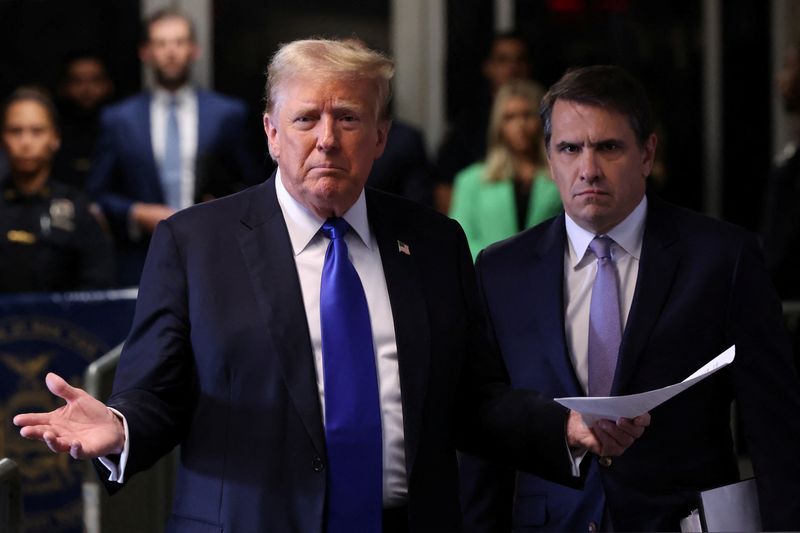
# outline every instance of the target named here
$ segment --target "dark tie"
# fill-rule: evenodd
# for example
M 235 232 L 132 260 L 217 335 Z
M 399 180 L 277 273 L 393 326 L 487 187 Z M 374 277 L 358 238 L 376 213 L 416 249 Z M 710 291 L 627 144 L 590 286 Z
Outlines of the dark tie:
M 349 258 L 344 236 L 350 228 L 343 218 L 330 218 L 322 225 L 322 231 L 331 241 L 328 246 L 322 273 L 320 301 L 325 408 L 325 428 L 328 459 L 328 484 L 327 533 L 370 532 L 380 533 L 381 529 L 382 499 L 382 440 L 377 373 L 369 314 L 365 293 L 357 273 Z
M 180 133 L 177 116 L 177 101 L 175 97 L 171 97 L 168 106 L 167 122 L 164 159 L 162 169 L 162 186 L 164 191 L 166 204 L 175 209 L 181 209 L 181 146 Z
M 608 396 L 611 390 L 617 362 L 622 333 L 618 283 L 616 268 L 610 254 L 611 244 L 615 241 L 605 236 L 600 236 L 593 239 L 589 247 L 597 258 L 597 272 L 593 286 L 590 307 L 588 355 L 588 365 L 589 371 L 588 396 Z

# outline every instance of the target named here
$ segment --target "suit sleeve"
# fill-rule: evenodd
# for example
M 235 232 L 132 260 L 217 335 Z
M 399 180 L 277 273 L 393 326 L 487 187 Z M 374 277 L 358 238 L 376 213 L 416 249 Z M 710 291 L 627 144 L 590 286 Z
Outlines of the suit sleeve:
M 122 413 L 127 419 L 130 433 L 130 452 L 126 469 L 126 480 L 136 473 L 149 467 L 181 441 L 189 427 L 197 393 L 193 356 L 189 341 L 188 298 L 185 271 L 177 243 L 167 221 L 159 224 L 154 234 L 144 269 L 131 332 L 124 348 L 116 374 L 113 391 L 108 404 Z
M 572 476 L 571 462 L 565 440 L 566 423 L 568 410 L 535 391 L 512 389 L 504 363 L 487 329 L 468 248 L 463 232 L 459 230 L 460 268 L 468 316 L 468 352 L 465 357 L 460 384 L 458 423 L 459 431 L 459 447 L 461 451 L 487 458 L 498 464 L 536 474 L 552 481 L 573 486 L 580 484 L 580 479 Z
M 731 339 L 736 345 L 736 360 L 732 366 L 733 384 L 757 483 L 763 526 L 765 530 L 800 530 L 800 507 L 797 503 L 797 495 L 800 490 L 800 455 L 797 450 L 800 440 L 800 387 L 793 361 L 790 343 L 783 324 L 780 303 L 770 283 L 758 245 L 753 238 L 744 243 L 740 250 L 733 281 L 728 322 Z
M 511 530 L 516 473 L 514 469 L 468 454 L 462 454 L 459 462 L 460 496 L 464 525 L 464 532 L 469 533 L 488 533 Z M 483 298 L 484 290 L 481 281 L 481 253 L 477 257 L 476 267 L 479 293 L 485 310 L 486 306 Z M 496 347 L 495 336 L 490 317 L 486 312 L 487 336 Z

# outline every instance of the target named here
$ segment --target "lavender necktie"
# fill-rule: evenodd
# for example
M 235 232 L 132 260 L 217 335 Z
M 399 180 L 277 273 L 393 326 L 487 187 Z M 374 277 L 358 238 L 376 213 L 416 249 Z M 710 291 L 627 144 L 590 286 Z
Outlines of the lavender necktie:
M 325 408 L 325 426 L 328 461 L 328 497 L 326 519 L 326 533 L 380 533 L 382 526 L 382 438 L 377 371 L 368 306 L 364 290 L 357 272 L 349 259 L 344 237 L 350 227 L 343 218 L 329 218 L 322 226 L 323 233 L 330 239 L 323 266 L 320 299 Z
M 588 367 L 589 371 L 588 388 L 588 396 L 609 396 L 615 373 L 622 333 L 618 282 L 616 269 L 610 251 L 613 240 L 606 236 L 597 236 L 590 242 L 589 247 L 597 258 L 597 272 L 593 286 L 590 308 L 588 354 Z
M 175 209 L 181 209 L 181 143 L 180 132 L 177 115 L 177 99 L 171 96 L 168 106 L 164 159 L 162 165 L 162 174 L 161 178 L 166 204 Z

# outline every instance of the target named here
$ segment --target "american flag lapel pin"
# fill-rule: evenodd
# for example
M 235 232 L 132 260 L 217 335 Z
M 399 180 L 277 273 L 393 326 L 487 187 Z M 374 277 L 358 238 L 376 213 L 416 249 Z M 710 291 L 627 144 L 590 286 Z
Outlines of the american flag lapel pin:
M 410 256 L 410 250 L 409 245 L 399 240 L 397 242 L 399 252 Z

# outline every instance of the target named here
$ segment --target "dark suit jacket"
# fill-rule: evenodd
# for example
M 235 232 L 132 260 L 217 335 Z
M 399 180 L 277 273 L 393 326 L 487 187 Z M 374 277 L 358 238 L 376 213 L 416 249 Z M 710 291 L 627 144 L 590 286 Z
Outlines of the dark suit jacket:
M 508 528 L 512 489 L 516 492 L 513 513 L 514 530 L 586 531 L 589 522 L 601 523 L 604 504 L 615 530 L 679 530 L 679 520 L 696 507 L 695 492 L 739 479 L 729 423 L 731 400 L 737 400 L 757 480 L 764 527 L 770 529 L 800 529 L 800 454 L 796 453 L 800 442 L 800 389 L 783 326 L 779 302 L 771 288 L 755 238 L 738 228 L 650 198 L 636 289 L 623 339 L 612 395 L 630 394 L 662 387 L 682 380 L 734 343 L 737 357 L 731 366 L 651 411 L 652 424 L 638 441 L 609 467 L 600 467 L 596 457 L 586 456 L 590 471 L 583 492 L 560 487 L 534 476 L 520 474 L 513 489 L 514 477 L 507 472 L 481 469 L 468 461 L 464 496 L 473 530 L 496 531 L 498 518 Z M 570 361 L 564 335 L 563 262 L 567 236 L 563 215 L 488 249 L 478 259 L 478 281 L 484 295 L 491 327 L 515 387 L 533 388 L 550 397 L 583 395 Z
M 134 323 L 118 369 L 110 403 L 129 420 L 131 451 L 127 471 L 135 475 L 176 445 L 181 443 L 181 461 L 171 522 L 171 531 L 322 532 L 326 489 L 326 450 L 311 344 L 289 237 L 272 180 L 243 192 L 181 211 L 161 224 L 155 232 L 143 274 Z M 410 531 L 458 531 L 460 527 L 456 444 L 477 453 L 488 453 L 554 478 L 571 482 L 564 435 L 566 411 L 535 394 L 509 390 L 500 357 L 487 350 L 467 242 L 456 223 L 419 205 L 375 191 L 367 191 L 367 213 L 378 242 L 394 319 L 402 390 Z M 398 240 L 409 245 L 410 255 L 398 252 Z
M 92 166 L 87 181 L 88 193 L 98 202 L 108 219 L 121 254 L 121 284 L 137 284 L 149 241 L 148 235 L 132 242 L 128 229 L 128 213 L 133 202 L 164 203 L 164 196 L 155 159 L 152 150 L 150 112 L 151 93 L 146 91 L 103 110 L 100 120 L 100 130 Z M 208 197 L 222 197 L 259 180 L 260 171 L 253 155 L 248 152 L 245 134 L 246 107 L 242 102 L 208 91 L 197 89 L 198 129 L 196 167 L 195 202 L 199 202 Z

